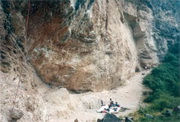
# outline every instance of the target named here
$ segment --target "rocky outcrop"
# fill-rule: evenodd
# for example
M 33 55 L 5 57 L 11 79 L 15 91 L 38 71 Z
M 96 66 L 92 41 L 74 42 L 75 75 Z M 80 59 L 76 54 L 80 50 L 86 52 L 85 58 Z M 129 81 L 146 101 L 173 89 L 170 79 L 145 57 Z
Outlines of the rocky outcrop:
M 29 51 L 30 59 L 37 71 L 44 81 L 53 84 L 57 84 L 67 88 L 70 90 L 81 91 L 99 91 L 105 89 L 111 89 L 115 88 L 121 84 L 134 73 L 137 66 L 137 51 L 131 30 L 127 23 L 123 23 L 121 18 L 123 18 L 123 11 L 121 2 L 111 1 L 82 1 L 77 6 L 77 0 L 71 7 L 68 3 L 60 5 L 66 9 L 59 13 L 55 13 L 58 11 L 53 9 L 46 3 L 41 3 L 41 7 L 33 13 L 30 18 L 29 38 L 30 42 L 29 47 Z M 43 14 L 50 14 L 54 15 L 47 18 Z M 46 8 L 47 12 L 42 11 Z
M 27 14 L 28 2 L 21 0 L 17 1 L 13 0 L 8 0 L 6 1 L 2 1 L 1 18 L 0 23 L 5 25 L 1 34 L 4 46 L 1 50 L 3 55 L 8 55 L 3 53 L 7 51 L 9 46 L 14 45 L 13 50 L 9 51 L 14 55 L 21 54 L 17 59 L 26 61 L 26 59 L 33 65 L 38 75 L 44 82 L 62 87 L 65 87 L 70 90 L 78 92 L 93 91 L 100 91 L 104 89 L 112 89 L 119 86 L 137 71 L 142 69 L 145 67 L 153 67 L 159 63 L 159 59 L 162 59 L 168 48 L 168 42 L 173 42 L 178 36 L 178 17 L 171 13 L 178 13 L 170 10 L 163 3 L 165 2 L 158 1 L 156 6 L 155 0 L 149 1 L 151 0 L 124 0 L 120 1 L 114 0 L 68 0 L 52 1 L 48 0 L 42 1 L 31 0 L 30 5 L 30 12 L 27 39 L 25 36 L 25 29 Z M 172 6 L 175 4 L 166 1 L 168 6 Z M 7 63 L 5 63 L 3 69 L 7 69 Z M 166 27 L 166 23 L 171 23 L 168 27 Z M 8 39 L 11 43 L 10 44 L 6 43 Z M 2 60 L 5 62 L 11 62 L 4 59 Z M 167 18 L 162 18 L 163 16 L 167 16 Z
M 153 1 L 149 2 L 152 6 L 153 16 L 154 16 L 153 25 L 152 27 L 154 32 L 153 35 L 153 37 L 156 43 L 157 47 L 157 54 L 160 60 L 162 60 L 164 56 L 168 49 L 169 48 L 173 45 L 175 41 L 179 41 L 180 39 L 180 19 L 180 1 L 178 0 L 169 0 L 159 1 L 151 0 Z
M 143 4 L 137 6 L 137 3 L 129 2 L 125 2 L 124 6 L 124 16 L 132 30 L 133 35 L 135 43 L 138 53 L 139 62 L 142 68 L 146 67 L 144 66 L 151 67 L 159 62 L 159 60 L 157 56 L 157 49 L 156 44 L 153 37 L 152 38 L 153 32 L 152 27 L 154 16 L 153 18 L 153 13 L 151 9 L 147 6 Z

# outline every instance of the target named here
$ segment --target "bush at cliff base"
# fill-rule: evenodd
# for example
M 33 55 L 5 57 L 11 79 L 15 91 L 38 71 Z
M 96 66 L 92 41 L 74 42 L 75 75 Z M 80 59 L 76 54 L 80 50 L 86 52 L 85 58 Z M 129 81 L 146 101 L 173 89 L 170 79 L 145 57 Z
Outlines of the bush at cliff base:
M 180 49 L 179 42 L 178 42 L 172 46 L 169 50 L 161 64 L 156 68 L 152 70 L 151 74 L 147 75 L 144 79 L 143 83 L 152 90 L 152 92 L 144 101 L 151 104 L 148 107 L 142 108 L 139 110 L 139 114 L 143 115 L 142 116 L 146 113 L 149 113 L 156 117 L 152 120 L 157 122 L 166 121 L 172 121 L 174 122 L 180 120 L 180 116 L 178 113 L 178 115 L 174 113 L 171 117 L 161 117 L 162 113 L 168 109 L 170 109 L 172 112 L 175 107 L 180 105 Z M 142 117 L 138 119 L 140 120 L 139 121 L 147 122 L 145 121 L 152 121 L 150 118 Z M 179 119 L 178 117 L 179 115 Z

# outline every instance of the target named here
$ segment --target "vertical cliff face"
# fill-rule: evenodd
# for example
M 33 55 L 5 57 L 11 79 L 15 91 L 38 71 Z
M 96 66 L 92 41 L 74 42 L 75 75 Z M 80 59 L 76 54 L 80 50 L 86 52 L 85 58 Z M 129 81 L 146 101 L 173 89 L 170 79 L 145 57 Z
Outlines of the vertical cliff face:
M 137 50 L 131 29 L 123 16 L 123 10 L 121 1 L 107 1 L 77 1 L 73 3 L 73 1 L 68 1 L 65 3 L 60 3 L 64 9 L 56 14 L 57 10 L 53 9 L 46 3 L 40 3 L 41 5 L 32 15 L 30 21 L 30 31 L 29 36 L 30 42 L 29 51 L 30 59 L 40 76 L 42 76 L 43 80 L 49 83 L 61 85 L 71 90 L 82 91 L 89 91 L 87 90 L 99 91 L 105 89 L 112 89 L 118 86 L 133 74 L 138 64 L 137 61 Z M 44 14 L 51 15 L 46 20 Z M 43 9 L 46 9 L 46 13 Z
M 151 67 L 155 66 L 163 56 L 167 49 L 167 41 L 171 42 L 178 37 L 178 21 L 173 13 L 175 12 L 170 9 L 167 12 L 168 6 L 174 6 L 169 2 L 162 7 L 163 2 L 158 1 L 157 4 L 153 1 L 145 0 L 75 0 L 56 0 L 52 1 L 48 0 L 42 1 L 31 0 L 28 33 L 28 38 L 25 40 L 25 26 L 28 6 L 27 1 L 7 1 L 1 1 L 1 19 L 2 17 L 1 23 L 5 25 L 3 30 L 4 32 L 2 39 L 6 49 L 11 44 L 7 44 L 8 40 L 13 40 L 17 45 L 20 49 L 19 51 L 27 56 L 20 55 L 25 58 L 27 58 L 34 67 L 38 75 L 44 82 L 61 86 L 76 91 L 100 91 L 104 89 L 112 89 L 118 87 L 127 79 L 132 76 L 135 70 L 140 70 L 146 66 Z M 170 26 L 166 27 L 166 23 L 171 23 Z M 161 18 L 164 16 L 168 18 Z
M 140 4 L 138 5 L 139 2 L 125 2 L 124 9 L 123 14 L 124 12 L 124 16 L 128 23 L 132 31 L 133 35 L 133 36 L 138 53 L 137 57 L 139 58 L 139 62 L 141 67 L 146 67 L 144 66 L 151 67 L 158 63 L 159 59 L 157 57 L 157 46 L 155 42 L 153 36 L 152 38 L 153 32 L 153 19 L 154 19 L 152 10 L 145 4 Z

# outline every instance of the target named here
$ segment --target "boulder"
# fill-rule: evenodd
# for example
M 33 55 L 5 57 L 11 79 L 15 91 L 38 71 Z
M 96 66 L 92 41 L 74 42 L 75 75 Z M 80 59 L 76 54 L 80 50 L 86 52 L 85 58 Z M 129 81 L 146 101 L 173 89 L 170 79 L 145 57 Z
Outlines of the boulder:
M 23 111 L 22 111 L 18 109 L 13 108 L 9 110 L 10 116 L 9 114 L 10 118 L 11 118 L 15 120 L 16 120 L 20 119 L 23 115 Z
M 131 117 L 125 117 L 125 122 L 133 122 L 133 118 Z
M 97 119 L 97 122 L 102 122 L 102 120 L 101 119 Z
M 154 118 L 154 116 L 150 114 L 145 114 L 146 117 L 152 119 Z
M 180 106 L 176 106 L 173 110 L 173 113 L 180 113 Z
M 119 119 L 116 115 L 108 113 L 106 114 L 105 114 L 104 118 L 100 121 L 99 119 L 98 122 L 121 122 L 120 117 Z
M 75 119 L 74 122 L 78 122 L 78 119 Z

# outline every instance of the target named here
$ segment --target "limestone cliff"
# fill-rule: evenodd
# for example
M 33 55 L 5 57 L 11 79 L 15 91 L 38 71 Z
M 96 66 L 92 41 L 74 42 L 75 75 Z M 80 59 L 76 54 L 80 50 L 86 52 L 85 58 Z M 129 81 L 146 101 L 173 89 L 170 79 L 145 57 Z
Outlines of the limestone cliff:
M 9 61 L 10 57 L 14 56 L 18 59 L 15 63 L 23 60 L 26 63 L 30 62 L 33 66 L 40 78 L 47 83 L 61 86 L 73 91 L 83 92 L 86 91 L 100 91 L 104 89 L 112 89 L 119 86 L 137 71 L 143 69 L 145 66 L 152 67 L 156 66 L 169 47 L 167 42 L 171 43 L 174 41 L 179 39 L 179 12 L 176 8 L 178 9 L 179 1 L 173 2 L 169 1 L 153 0 L 85 0 L 31 0 L 30 3 L 30 12 L 27 38 L 25 38 L 25 27 L 27 15 L 28 1 L 18 0 L 7 0 L 5 1 L 1 0 L 1 12 L 0 16 L 1 32 L 1 40 L 2 70 L 8 73 L 8 69 L 12 66 L 13 62 Z M 170 24 L 170 26 L 166 27 L 166 23 Z M 19 69 L 14 68 L 15 71 Z M 168 6 L 173 6 L 169 8 Z

